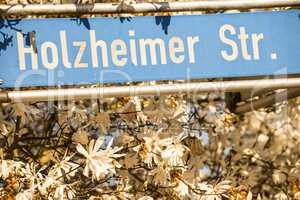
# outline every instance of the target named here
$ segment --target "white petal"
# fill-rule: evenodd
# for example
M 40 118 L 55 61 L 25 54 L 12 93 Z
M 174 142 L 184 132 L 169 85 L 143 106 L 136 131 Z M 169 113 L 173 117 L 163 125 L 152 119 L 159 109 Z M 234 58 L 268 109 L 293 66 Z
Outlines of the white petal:
M 113 142 L 113 137 L 109 142 L 106 148 L 107 149 L 108 149 L 112 146 Z
M 83 171 L 83 175 L 87 177 L 89 177 L 89 170 L 88 166 L 85 166 L 84 170 Z
M 95 141 L 96 140 L 91 140 L 89 144 L 89 148 L 87 149 L 89 149 L 89 153 L 92 153 L 94 149 Z
M 9 175 L 9 168 L 7 164 L 7 161 L 6 160 L 2 160 L 1 165 L 1 169 L 0 173 L 2 174 L 0 174 L 5 180 Z
M 88 153 L 81 144 L 78 144 L 76 148 L 78 152 L 85 156 L 86 157 L 88 157 Z
M 103 138 L 99 137 L 96 141 L 94 145 L 93 152 L 98 151 L 103 143 L 104 142 Z
M 250 190 L 247 196 L 246 200 L 252 200 L 253 196 L 251 191 Z

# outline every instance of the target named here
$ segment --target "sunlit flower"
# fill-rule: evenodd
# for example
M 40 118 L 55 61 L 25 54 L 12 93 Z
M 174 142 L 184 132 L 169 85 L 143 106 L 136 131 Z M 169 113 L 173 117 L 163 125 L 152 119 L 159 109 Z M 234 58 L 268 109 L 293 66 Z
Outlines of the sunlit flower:
M 139 155 L 142 159 L 143 162 L 147 164 L 151 169 L 153 165 L 153 161 L 156 165 L 159 161 L 159 155 L 160 155 L 162 151 L 162 147 L 170 145 L 172 141 L 171 138 L 163 139 L 160 138 L 159 135 L 160 132 L 158 132 L 154 134 L 150 134 L 152 135 L 148 137 L 143 137 L 144 143 L 138 146 L 133 150 L 138 151 Z
M 231 188 L 232 188 L 231 183 L 230 181 L 223 181 L 215 185 L 213 185 L 205 183 L 200 183 L 197 188 L 204 193 L 201 197 L 200 200 L 222 200 L 222 197 L 227 197 L 227 195 L 226 195 Z
M 275 170 L 272 175 L 273 182 L 276 184 L 280 184 L 285 182 L 286 180 L 286 175 L 284 173 L 279 170 Z
M 297 191 L 294 195 L 294 200 L 300 200 L 300 190 L 298 193 Z
M 289 199 L 287 195 L 285 193 L 281 192 L 278 193 L 274 196 L 276 200 L 288 200 Z
M 111 148 L 113 141 L 111 139 L 105 150 L 101 149 L 101 147 L 103 144 L 103 138 L 100 138 L 95 141 L 96 140 L 92 140 L 89 144 L 88 150 L 84 150 L 86 149 L 80 144 L 77 145 L 77 150 L 78 152 L 86 157 L 86 164 L 83 173 L 86 177 L 89 177 L 89 172 L 93 173 L 92 174 L 92 178 L 99 179 L 110 173 L 114 174 L 116 171 L 115 172 L 115 167 L 120 167 L 120 164 L 114 159 L 124 156 L 124 154 L 115 154 L 123 148 L 121 147 L 117 147 Z
M 18 193 L 15 198 L 17 199 L 15 200 L 32 200 L 33 198 L 33 192 L 30 190 L 26 190 L 22 192 L 20 192 Z
M 227 192 L 228 192 L 228 190 L 232 188 L 231 181 L 229 181 L 225 180 L 225 181 L 220 182 L 214 186 L 214 191 L 216 191 L 216 193 L 220 193 L 223 194 Z
M 39 188 L 44 181 L 44 179 L 43 175 L 40 173 L 41 172 L 36 170 L 36 165 L 33 163 L 29 163 L 31 164 L 26 164 L 24 168 L 22 168 L 23 177 L 24 175 L 26 180 L 29 184 L 30 190 L 33 191 L 37 188 Z
M 168 164 L 172 166 L 184 166 L 184 163 L 182 159 L 186 151 L 189 151 L 189 148 L 182 144 L 181 145 L 181 141 L 185 138 L 179 137 L 175 139 L 175 141 L 164 150 L 161 154 L 162 158 L 167 161 Z
M 79 164 L 73 163 L 75 162 L 70 162 L 70 158 L 71 160 L 72 156 L 67 156 L 65 155 L 61 161 L 54 159 L 54 160 L 58 163 L 54 165 L 49 173 L 49 174 L 55 176 L 53 177 L 59 178 L 65 175 L 68 178 L 74 176 L 75 176 L 76 171 L 75 169 L 79 167 Z
M 71 186 L 64 185 L 60 185 L 56 188 L 54 196 L 54 199 L 59 200 L 70 199 L 68 200 L 74 199 L 75 195 L 75 194 L 70 187 Z
M 11 173 L 19 173 L 22 168 L 25 165 L 21 162 L 20 162 L 12 160 L 0 160 L 0 176 L 2 179 L 6 179 Z
M 36 169 L 36 165 L 35 167 L 34 163 L 27 163 L 23 169 L 22 170 L 23 176 L 24 174 L 26 178 L 32 180 L 30 179 L 34 179 L 37 178 Z
M 42 180 L 38 186 L 38 188 L 39 192 L 43 195 L 46 195 L 48 193 L 48 189 L 55 186 L 55 185 L 59 184 L 59 180 L 58 182 L 53 176 L 49 175 L 45 177 L 46 178 Z
M 9 175 L 12 169 L 8 166 L 8 161 L 6 160 L 1 160 L 0 163 L 1 161 L 0 170 L 0 177 L 4 179 L 6 179 Z
M 150 173 L 151 176 L 153 176 L 153 182 L 158 185 L 164 185 L 168 184 L 168 179 L 170 178 L 169 174 L 170 168 L 166 166 L 162 163 L 159 163 Z
M 189 195 L 189 189 L 187 185 L 181 181 L 179 181 L 178 185 L 173 189 L 178 193 L 180 197 L 184 199 L 185 198 Z

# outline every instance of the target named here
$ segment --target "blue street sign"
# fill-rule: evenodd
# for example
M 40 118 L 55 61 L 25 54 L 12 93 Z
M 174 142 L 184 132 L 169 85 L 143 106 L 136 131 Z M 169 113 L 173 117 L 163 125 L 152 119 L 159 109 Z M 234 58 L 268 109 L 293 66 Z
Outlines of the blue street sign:
M 151 80 L 164 80 L 235 77 L 292 74 L 300 74 L 300 10 L 291 10 L 290 11 L 229 14 L 194 15 L 184 16 L 154 16 L 126 18 L 56 19 L 25 19 L 13 20 L 1 19 L 0 36 L 0 78 L 4 81 L 1 87 L 13 87 L 46 86 L 103 83 L 131 82 Z

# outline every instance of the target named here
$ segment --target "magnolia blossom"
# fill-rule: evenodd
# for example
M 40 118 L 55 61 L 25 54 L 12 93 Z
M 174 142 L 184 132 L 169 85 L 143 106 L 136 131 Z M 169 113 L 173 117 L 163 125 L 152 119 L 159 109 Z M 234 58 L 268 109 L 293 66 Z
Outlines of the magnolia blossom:
M 184 164 L 182 158 L 187 150 L 188 152 L 189 150 L 189 148 L 182 144 L 181 143 L 181 142 L 184 138 L 180 136 L 177 138 L 176 138 L 173 144 L 168 146 L 167 147 L 161 154 L 162 158 L 167 161 L 168 164 L 172 166 L 184 166 Z
M 12 173 L 16 173 L 20 171 L 24 165 L 23 163 L 17 161 L 11 160 L 0 160 L 0 177 L 4 179 L 5 179 Z
M 231 188 L 232 188 L 231 183 L 230 181 L 223 181 L 215 185 L 211 185 L 206 183 L 200 183 L 198 186 L 198 188 L 199 190 L 204 192 L 204 193 L 200 198 L 200 200 L 222 200 L 223 195 L 225 198 L 226 196 L 226 195 Z
M 30 164 L 26 164 L 24 168 L 23 167 L 22 172 L 27 180 L 28 182 L 29 180 L 31 190 L 33 190 L 42 184 L 44 180 L 43 175 L 38 171 L 36 171 L 36 166 L 32 163 Z
M 33 199 L 33 195 L 31 190 L 25 190 L 25 191 L 18 193 L 15 198 L 17 200 L 31 200 Z
M 183 198 L 188 197 L 189 193 L 190 193 L 189 190 L 188 186 L 183 182 L 181 181 L 179 181 L 178 184 L 174 189 L 179 195 L 182 199 Z
M 294 199 L 296 200 L 300 200 L 300 190 L 298 193 L 297 191 L 294 195 Z
M 111 139 L 105 150 L 101 149 L 101 145 L 102 147 L 104 141 L 103 138 L 100 138 L 95 141 L 96 140 L 92 140 L 89 144 L 88 150 L 87 150 L 80 144 L 77 145 L 77 150 L 78 152 L 86 157 L 86 164 L 83 173 L 86 177 L 89 177 L 89 172 L 93 173 L 92 174 L 92 178 L 94 179 L 94 178 L 98 180 L 102 178 L 106 175 L 110 173 L 114 174 L 115 173 L 115 167 L 119 167 L 122 166 L 114 159 L 124 156 L 124 154 L 115 154 L 123 148 L 121 147 L 117 147 L 111 148 L 113 141 L 113 139 Z
M 161 154 L 162 150 L 162 148 L 171 144 L 172 140 L 168 139 L 161 139 L 159 136 L 160 131 L 159 133 L 159 131 L 154 134 L 152 134 L 148 137 L 143 137 L 144 143 L 134 148 L 135 151 L 139 151 L 138 152 L 144 163 L 146 163 L 151 169 L 153 166 L 153 161 L 156 165 L 159 161 L 159 155 Z
M 50 170 L 49 174 L 55 176 L 53 177 L 59 178 L 65 175 L 66 175 L 67 178 L 75 175 L 76 171 L 75 169 L 79 167 L 79 164 L 73 163 L 75 162 L 70 162 L 70 158 L 71 160 L 72 156 L 64 156 L 64 157 L 61 161 L 55 160 L 58 163 L 53 166 L 51 172 Z
M 288 200 L 289 199 L 285 193 L 281 192 L 280 192 L 276 194 L 275 197 L 276 200 Z
M 53 176 L 49 175 L 46 178 L 45 176 L 45 180 L 44 178 L 42 182 L 41 180 L 39 186 L 38 184 L 38 189 L 41 194 L 43 195 L 47 195 L 48 193 L 48 189 L 57 185 L 61 183 L 60 182 L 56 180 Z
M 151 176 L 153 176 L 153 182 L 158 185 L 164 185 L 168 183 L 169 175 L 170 168 L 166 166 L 162 163 L 158 163 L 157 167 L 153 169 L 150 173 Z
M 0 177 L 4 179 L 6 179 L 9 175 L 9 174 L 11 171 L 11 169 L 8 165 L 8 161 L 6 160 L 1 160 L 0 171 Z
M 58 185 L 60 186 L 56 188 L 54 196 L 54 199 L 59 200 L 70 199 L 68 200 L 74 199 L 75 195 L 75 194 L 69 186 L 65 185 Z
M 272 175 L 273 182 L 276 184 L 280 184 L 285 182 L 286 180 L 286 175 L 282 172 L 279 170 L 275 170 L 273 174 Z
M 183 166 L 184 164 L 182 158 L 183 157 L 185 152 L 189 150 L 185 145 L 178 143 L 176 144 L 170 145 L 167 149 L 162 152 L 162 158 L 166 160 L 169 165 L 174 166 Z

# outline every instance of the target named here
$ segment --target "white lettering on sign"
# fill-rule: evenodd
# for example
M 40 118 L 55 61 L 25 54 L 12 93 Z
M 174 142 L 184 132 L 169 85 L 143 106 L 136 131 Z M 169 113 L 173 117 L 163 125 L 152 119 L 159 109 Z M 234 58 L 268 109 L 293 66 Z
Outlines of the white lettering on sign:
M 117 39 L 118 40 L 114 40 L 111 45 L 111 51 L 112 59 L 113 63 L 117 66 L 122 66 L 126 65 L 127 60 L 126 56 L 127 54 L 127 50 L 125 42 L 123 40 Z M 121 59 L 120 57 L 121 55 Z
M 239 28 L 239 33 L 237 37 L 240 41 L 240 47 L 243 59 L 246 60 L 252 60 L 252 56 L 255 61 L 260 59 L 259 44 L 259 42 L 264 39 L 264 37 L 263 33 L 259 33 L 259 34 L 255 33 L 251 34 L 252 45 L 253 55 L 249 54 L 248 46 L 249 34 L 247 34 L 246 29 L 246 28 L 242 26 L 240 27 Z M 236 28 L 233 26 L 228 24 L 224 24 L 219 30 L 219 36 L 222 42 L 231 47 L 231 51 L 221 50 L 221 54 L 223 58 L 227 61 L 234 61 L 238 58 L 239 52 L 239 48 L 237 42 L 233 39 L 226 37 L 226 32 L 227 32 L 234 37 L 237 33 Z
M 199 43 L 199 37 L 188 37 L 188 46 L 189 58 L 189 62 L 191 63 L 195 63 L 195 51 L 194 47 L 195 49 L 195 45 L 198 41 Z
M 38 59 L 37 52 L 34 51 L 34 48 L 31 44 L 30 47 L 25 48 L 23 34 L 19 32 L 17 32 L 18 49 L 19 59 L 19 64 L 20 70 L 26 70 L 26 67 L 25 54 L 30 54 L 31 58 L 32 65 L 32 69 L 38 69 Z
M 17 36 L 19 59 L 19 70 L 27 70 L 26 63 L 31 63 L 31 69 L 37 70 L 39 65 L 44 67 L 49 70 L 53 70 L 61 63 L 66 68 L 86 68 L 90 67 L 97 68 L 102 67 L 107 68 L 111 65 L 118 67 L 123 67 L 127 65 L 139 66 L 160 65 L 165 65 L 169 63 L 180 64 L 184 63 L 195 64 L 199 55 L 199 36 L 186 36 L 185 38 L 177 36 L 168 37 L 168 39 L 162 38 L 135 38 L 135 30 L 129 30 L 127 40 L 117 38 L 109 42 L 98 38 L 95 30 L 89 30 L 88 36 L 89 41 L 85 40 L 79 41 L 68 41 L 68 37 L 65 30 L 61 30 L 58 35 L 60 43 L 57 44 L 51 41 L 40 42 L 39 50 L 36 44 L 31 44 L 26 47 L 23 33 L 17 32 Z M 261 60 L 260 47 L 264 37 L 264 33 L 248 33 L 245 26 L 236 27 L 229 24 L 224 24 L 219 29 L 218 33 L 220 41 L 224 46 L 220 51 L 221 57 L 226 61 L 231 62 L 236 61 L 240 56 L 244 61 Z M 278 58 L 276 53 L 272 51 L 271 58 L 273 61 Z M 35 34 L 32 33 L 33 41 L 35 41 Z M 40 58 L 38 55 L 39 51 L 41 54 Z
M 185 57 L 184 56 L 184 43 L 180 37 L 172 37 L 169 42 L 169 45 L 170 57 L 173 63 L 174 63 L 178 64 L 183 62 Z M 176 55 L 176 53 L 181 53 L 180 55 Z
M 60 31 L 60 38 L 62 50 L 62 57 L 63 65 L 67 68 L 71 68 L 71 64 L 69 60 L 68 51 L 66 36 L 66 31 Z
M 86 48 L 86 42 L 84 41 L 74 41 L 73 44 L 73 46 L 75 46 L 79 47 L 74 63 L 74 67 L 77 68 L 87 68 L 88 66 L 88 64 L 81 61 Z
M 58 63 L 58 52 L 57 48 L 55 44 L 51 42 L 44 42 L 41 47 L 42 61 L 43 65 L 48 69 L 53 69 L 57 67 Z M 49 52 L 50 52 L 52 59 L 49 58 L 48 53 Z
M 131 37 L 130 42 L 130 53 L 131 63 L 136 66 L 137 66 L 137 59 L 136 44 L 135 39 L 132 39 Z M 136 36 L 135 35 L 135 32 L 132 30 L 129 31 L 129 36 L 132 37 Z
M 41 42 L 41 62 L 42 66 L 50 70 L 56 68 L 60 62 L 66 68 L 85 68 L 89 67 L 89 63 L 87 59 L 91 59 L 90 66 L 96 68 L 101 66 L 105 68 L 109 67 L 109 63 L 111 63 L 115 66 L 120 67 L 131 64 L 135 66 L 143 66 L 150 65 L 167 64 L 169 58 L 172 63 L 179 64 L 184 62 L 187 54 L 188 62 L 191 63 L 195 63 L 197 54 L 195 52 L 197 43 L 199 42 L 199 36 L 188 36 L 185 40 L 177 36 L 171 37 L 167 42 L 160 38 L 147 38 L 135 39 L 135 31 L 131 29 L 128 33 L 129 41 L 127 42 L 121 39 L 115 39 L 109 44 L 106 40 L 97 39 L 95 30 L 89 30 L 89 47 L 86 41 L 73 41 L 70 46 L 70 41 L 68 42 L 67 34 L 65 30 L 61 30 L 59 33 L 60 46 L 57 46 L 54 42 L 48 41 Z M 20 70 L 26 70 L 26 63 L 27 55 L 31 56 L 32 65 L 31 65 L 34 70 L 38 69 L 38 56 L 31 44 L 29 47 L 25 47 L 23 34 L 18 32 L 17 35 L 19 59 L 19 66 Z M 70 56 L 70 52 L 77 52 L 72 56 L 74 60 L 72 61 Z M 61 55 L 59 55 L 58 49 L 61 49 Z M 86 57 L 90 54 L 90 58 Z
M 141 64 L 143 65 L 147 65 L 147 61 L 146 46 L 148 46 L 150 50 L 151 63 L 152 65 L 156 65 L 157 63 L 157 56 L 156 47 L 159 47 L 160 51 L 159 52 L 161 56 L 161 63 L 163 64 L 167 64 L 166 54 L 165 45 L 163 40 L 159 38 L 155 38 L 157 39 L 143 39 L 139 40 L 140 47 L 141 51 Z
M 108 60 L 107 45 L 105 41 L 101 40 L 96 41 L 96 35 L 95 30 L 91 30 L 90 32 L 90 36 L 91 54 L 93 67 L 99 67 L 98 57 L 98 53 L 97 50 L 99 46 L 101 48 L 102 62 L 103 67 L 108 67 Z

